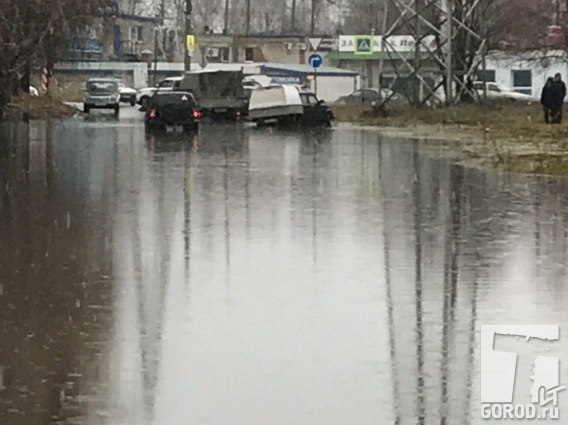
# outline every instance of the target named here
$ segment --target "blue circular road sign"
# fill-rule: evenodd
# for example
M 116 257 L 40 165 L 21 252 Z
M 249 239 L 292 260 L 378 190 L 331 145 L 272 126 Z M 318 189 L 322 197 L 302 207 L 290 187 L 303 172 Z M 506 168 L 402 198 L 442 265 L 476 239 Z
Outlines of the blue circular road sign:
M 318 54 L 314 54 L 316 53 L 310 55 L 308 61 L 311 67 L 312 66 L 313 68 L 317 68 L 321 66 L 323 62 L 323 58 Z

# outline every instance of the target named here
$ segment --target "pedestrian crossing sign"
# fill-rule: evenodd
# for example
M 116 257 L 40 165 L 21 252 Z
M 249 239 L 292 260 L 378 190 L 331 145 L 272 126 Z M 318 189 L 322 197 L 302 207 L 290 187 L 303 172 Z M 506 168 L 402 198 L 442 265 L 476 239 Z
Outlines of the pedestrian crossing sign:
M 355 39 L 355 54 L 362 55 L 371 55 L 373 52 L 373 42 L 374 40 L 372 36 L 356 36 Z
M 194 51 L 196 40 L 195 35 L 191 35 L 187 34 L 186 37 L 187 52 L 190 56 Z

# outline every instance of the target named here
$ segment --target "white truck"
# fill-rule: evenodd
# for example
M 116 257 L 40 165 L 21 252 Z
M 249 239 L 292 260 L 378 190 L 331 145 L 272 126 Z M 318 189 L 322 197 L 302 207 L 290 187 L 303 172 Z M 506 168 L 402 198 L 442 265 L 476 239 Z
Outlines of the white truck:
M 245 89 L 244 81 L 244 76 L 242 70 L 204 70 L 187 72 L 179 85 L 179 89 L 193 93 L 204 115 L 214 120 L 222 118 L 225 119 L 237 119 L 246 115 L 248 108 L 249 95 Z
M 323 100 L 319 100 L 314 93 L 301 87 L 293 85 L 274 85 L 269 87 L 257 88 L 252 91 L 249 103 L 248 120 L 253 122 L 260 127 L 273 122 L 279 125 L 290 126 L 330 126 L 334 116 L 330 108 Z

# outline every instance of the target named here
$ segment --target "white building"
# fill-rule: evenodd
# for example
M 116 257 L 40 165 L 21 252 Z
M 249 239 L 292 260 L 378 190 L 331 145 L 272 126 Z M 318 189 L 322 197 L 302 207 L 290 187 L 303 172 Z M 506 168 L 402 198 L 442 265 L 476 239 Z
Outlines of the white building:
M 484 73 L 481 70 L 478 74 L 480 79 L 484 79 L 485 81 L 496 82 L 512 88 L 516 91 L 539 97 L 543 86 L 548 77 L 553 77 L 557 72 L 562 75 L 563 80 L 568 81 L 568 54 L 563 51 L 536 51 L 521 53 L 509 53 L 498 51 L 488 53 L 486 60 L 486 69 Z

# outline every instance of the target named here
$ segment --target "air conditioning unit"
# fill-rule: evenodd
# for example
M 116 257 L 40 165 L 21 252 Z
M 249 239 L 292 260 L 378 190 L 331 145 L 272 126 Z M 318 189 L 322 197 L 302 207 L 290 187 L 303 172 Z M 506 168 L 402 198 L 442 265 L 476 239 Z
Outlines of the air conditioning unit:
M 285 46 L 288 51 L 292 50 L 293 48 L 293 43 L 285 43 Z
M 219 48 L 208 48 L 207 51 L 206 56 L 209 58 L 218 58 L 219 56 Z
M 300 43 L 299 42 L 298 47 L 301 51 L 303 51 L 307 50 L 307 46 L 306 43 Z

